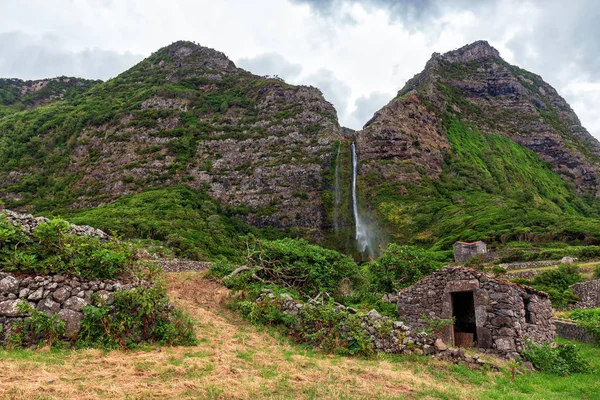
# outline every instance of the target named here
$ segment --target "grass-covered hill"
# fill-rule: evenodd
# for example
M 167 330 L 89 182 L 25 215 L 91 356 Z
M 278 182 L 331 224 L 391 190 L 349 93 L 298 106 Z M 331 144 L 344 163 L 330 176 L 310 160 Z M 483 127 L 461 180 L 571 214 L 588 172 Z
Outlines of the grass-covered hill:
M 107 83 L 64 78 L 31 82 L 0 80 L 0 196 L 8 208 L 37 213 L 58 214 L 126 236 L 166 242 L 180 255 L 195 258 L 236 257 L 243 243 L 238 236 L 251 232 L 269 237 L 300 235 L 350 254 L 355 251 L 351 191 L 351 141 L 356 140 L 359 160 L 358 192 L 364 220 L 374 219 L 382 229 L 377 234 L 394 241 L 447 250 L 455 240 L 484 240 L 496 243 L 564 241 L 577 244 L 599 244 L 600 144 L 584 129 L 567 103 L 539 76 L 506 63 L 489 44 L 480 41 L 444 55 L 435 54 L 423 70 L 357 133 L 340 129 L 335 110 L 316 88 L 290 85 L 279 79 L 258 76 L 236 67 L 223 53 L 189 42 L 176 42 L 158 51 Z
M 365 200 L 397 241 L 448 249 L 455 240 L 485 240 L 493 242 L 526 241 L 534 242 L 563 241 L 591 244 L 600 242 L 599 203 L 597 195 L 599 189 L 600 145 L 583 127 L 567 103 L 541 77 L 506 63 L 487 42 L 477 42 L 444 55 L 434 54 L 423 72 L 411 79 L 392 101 L 375 115 L 359 134 L 358 145 L 361 162 L 359 183 Z
M 183 183 L 196 190 L 205 190 L 238 217 L 256 226 L 295 227 L 317 234 L 324 224 L 321 198 L 325 175 L 329 172 L 333 148 L 341 133 L 335 110 L 316 88 L 289 85 L 280 80 L 257 76 L 238 68 L 222 53 L 188 42 L 177 42 L 158 51 L 129 70 L 106 82 L 96 84 L 85 92 L 29 110 L 11 113 L 0 118 L 0 194 L 8 207 L 38 212 L 61 212 L 98 206 L 156 186 L 166 188 Z

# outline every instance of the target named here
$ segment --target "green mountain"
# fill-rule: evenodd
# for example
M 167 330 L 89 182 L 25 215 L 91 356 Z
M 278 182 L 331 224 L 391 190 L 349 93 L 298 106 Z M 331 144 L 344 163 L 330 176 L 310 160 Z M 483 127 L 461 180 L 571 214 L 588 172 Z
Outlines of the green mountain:
M 358 132 L 340 128 L 335 110 L 317 88 L 290 85 L 281 80 L 258 76 L 235 66 L 223 53 L 189 42 L 176 42 L 156 52 L 133 68 L 106 82 L 61 78 L 31 82 L 0 80 L 0 195 L 7 208 L 38 213 L 67 215 L 72 221 L 94 225 L 130 237 L 164 241 L 184 256 L 195 258 L 237 257 L 244 243 L 238 237 L 247 233 L 270 236 L 299 235 L 349 253 L 356 252 L 353 211 L 351 142 L 355 142 L 359 160 L 357 181 L 359 210 L 373 237 L 447 250 L 455 240 L 481 239 L 501 243 L 513 241 L 599 243 L 600 144 L 584 129 L 567 103 L 540 77 L 505 62 L 487 42 L 477 42 L 443 55 L 434 54 L 423 71 L 414 78 Z
M 329 172 L 334 146 L 342 136 L 335 110 L 315 87 L 291 86 L 281 80 L 257 76 L 238 68 L 222 53 L 188 42 L 177 42 L 160 50 L 129 70 L 106 82 L 97 84 L 79 95 L 30 110 L 10 114 L 0 118 L 0 192 L 7 206 L 36 212 L 61 211 L 89 208 L 107 204 L 125 195 L 139 193 L 149 188 L 184 184 L 196 190 L 204 190 L 243 220 L 253 225 L 298 230 L 317 238 L 324 223 L 322 200 L 324 176 Z
M 509 64 L 487 42 L 479 41 L 443 55 L 434 54 L 423 72 L 412 78 L 391 102 L 375 114 L 358 135 L 358 148 L 361 160 L 360 175 L 363 198 L 396 241 L 448 248 L 456 240 L 485 240 L 500 243 L 511 241 L 568 241 L 580 243 L 600 243 L 599 209 L 600 169 L 600 143 L 585 130 L 568 104 L 539 76 Z

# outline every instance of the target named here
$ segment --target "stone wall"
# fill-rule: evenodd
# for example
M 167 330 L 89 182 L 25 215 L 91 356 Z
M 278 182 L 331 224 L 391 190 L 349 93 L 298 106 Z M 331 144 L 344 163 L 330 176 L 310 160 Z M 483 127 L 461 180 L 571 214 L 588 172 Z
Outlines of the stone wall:
M 432 355 L 439 358 L 468 364 L 472 368 L 486 366 L 494 370 L 498 370 L 497 364 L 486 362 L 477 355 L 466 355 L 463 349 L 447 346 L 442 340 L 429 335 L 421 329 L 414 330 L 401 321 L 393 321 L 388 317 L 382 316 L 374 309 L 362 315 L 360 324 L 372 344 L 373 351 L 378 353 Z M 277 301 L 280 310 L 285 313 L 296 315 L 300 321 L 303 317 L 303 312 L 310 307 L 319 307 L 324 306 L 317 302 L 305 303 L 294 300 L 290 295 L 283 293 L 277 299 L 271 289 L 263 289 L 256 302 Z M 355 315 L 358 310 L 338 304 L 333 312 L 348 312 Z
M 574 292 L 581 300 L 576 304 L 574 308 L 596 308 L 600 307 L 600 279 L 585 282 L 577 283 L 571 286 Z
M 149 260 L 153 263 L 157 265 L 165 272 L 176 272 L 201 271 L 209 269 L 213 262 L 204 262 L 185 260 L 174 259 L 172 260 Z
M 0 272 L 0 344 L 5 342 L 11 331 L 11 327 L 15 322 L 22 321 L 26 316 L 19 311 L 19 303 L 26 302 L 32 307 L 48 314 L 58 314 L 59 318 L 66 322 L 66 333 L 70 338 L 78 332 L 83 317 L 82 308 L 90 303 L 92 295 L 96 294 L 108 304 L 112 304 L 114 291 L 133 288 L 133 284 L 126 284 L 117 280 L 89 280 L 79 277 L 61 275 L 33 276 Z
M 571 322 L 563 321 L 557 320 L 559 321 L 555 321 L 557 335 L 561 337 L 566 339 L 573 340 L 586 343 L 594 343 L 595 339 L 586 329 L 582 328 Z
M 407 324 L 416 328 L 425 326 L 426 322 L 422 317 L 448 319 L 453 316 L 452 305 L 452 293 L 461 292 L 473 292 L 474 307 L 477 341 L 478 348 L 509 355 L 521 352 L 526 338 L 539 342 L 545 342 L 553 340 L 555 336 L 555 328 L 552 317 L 552 307 L 547 294 L 509 282 L 491 278 L 482 273 L 464 267 L 446 267 L 397 294 L 397 306 L 400 319 L 404 319 Z M 453 328 L 449 327 L 441 336 L 445 343 L 454 343 Z
M 25 234 L 30 235 L 34 232 L 33 231 L 39 224 L 47 222 L 50 219 L 43 217 L 35 217 L 29 214 L 20 213 L 9 210 L 0 210 L 0 215 L 4 215 L 8 220 L 8 221 L 14 225 L 18 225 Z M 84 235 L 98 238 L 104 241 L 111 239 L 109 235 L 101 230 L 88 226 L 82 226 L 71 224 L 70 223 L 71 233 L 79 236 Z
M 517 262 L 507 263 L 503 263 L 498 265 L 504 268 L 508 271 L 511 271 L 523 269 L 531 269 L 543 267 L 559 265 L 562 262 L 559 260 L 544 260 L 540 261 Z

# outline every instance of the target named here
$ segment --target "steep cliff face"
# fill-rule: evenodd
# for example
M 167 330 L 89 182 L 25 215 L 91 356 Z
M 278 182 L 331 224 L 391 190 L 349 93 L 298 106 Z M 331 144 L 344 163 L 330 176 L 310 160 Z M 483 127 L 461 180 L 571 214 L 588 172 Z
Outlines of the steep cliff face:
M 107 203 L 127 194 L 139 192 L 151 186 L 167 186 L 182 183 L 194 188 L 207 188 L 208 192 L 234 213 L 253 225 L 283 228 L 295 227 L 319 230 L 325 224 L 321 196 L 324 188 L 324 176 L 330 171 L 335 143 L 342 135 L 334 108 L 315 87 L 291 86 L 280 80 L 260 77 L 238 68 L 223 53 L 188 42 L 178 42 L 160 50 L 128 71 L 90 90 L 59 108 L 41 107 L 22 116 L 20 121 L 10 115 L 0 120 L 5 148 L 0 150 L 0 159 L 8 162 L 1 167 L 0 191 L 12 206 L 42 209 L 50 207 L 81 208 Z
M 508 240 L 526 238 L 533 240 L 564 238 L 556 219 L 597 217 L 598 201 L 583 198 L 600 196 L 600 143 L 587 132 L 565 100 L 539 76 L 509 64 L 484 40 L 442 55 L 434 54 L 421 73 L 412 78 L 391 102 L 375 114 L 360 133 L 358 139 L 365 196 L 399 240 L 447 246 L 451 240 L 468 239 Z M 566 235 L 570 238 L 596 237 L 600 230 L 590 219 L 592 233 L 584 234 L 580 228 Z

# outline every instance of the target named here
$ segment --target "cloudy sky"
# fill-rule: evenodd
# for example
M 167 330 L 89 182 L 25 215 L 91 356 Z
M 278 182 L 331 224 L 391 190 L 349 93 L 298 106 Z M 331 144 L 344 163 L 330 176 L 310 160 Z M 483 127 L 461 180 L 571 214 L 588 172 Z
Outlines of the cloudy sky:
M 342 124 L 358 129 L 415 74 L 420 72 L 433 52 L 445 52 L 480 39 L 488 40 L 507 61 L 540 74 L 568 100 L 590 132 L 600 139 L 600 1 L 591 0 L 251 0 L 61 0 L 0 0 L 0 76 L 33 79 L 63 75 L 105 79 L 115 76 L 159 48 L 177 40 L 191 40 L 224 52 L 239 66 L 258 74 L 277 74 L 292 83 L 310 84 L 319 87 L 336 107 Z

